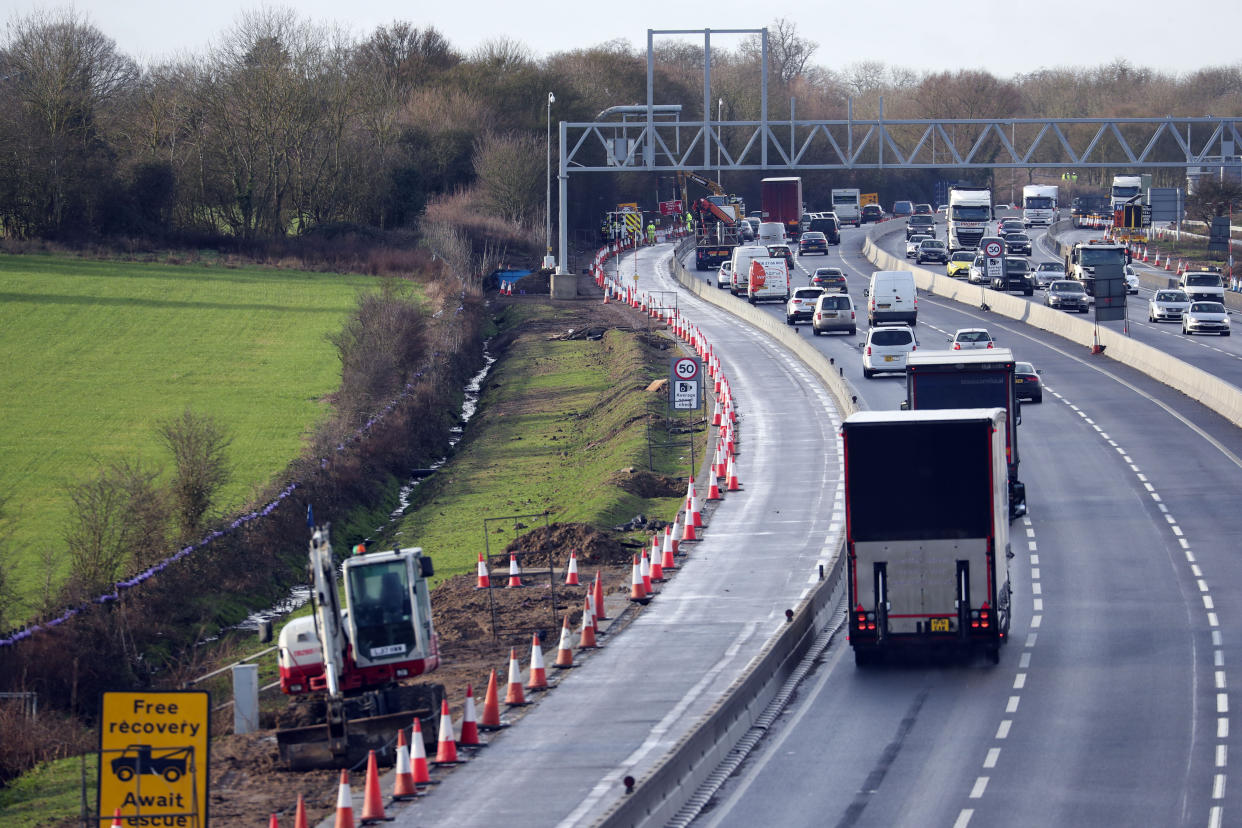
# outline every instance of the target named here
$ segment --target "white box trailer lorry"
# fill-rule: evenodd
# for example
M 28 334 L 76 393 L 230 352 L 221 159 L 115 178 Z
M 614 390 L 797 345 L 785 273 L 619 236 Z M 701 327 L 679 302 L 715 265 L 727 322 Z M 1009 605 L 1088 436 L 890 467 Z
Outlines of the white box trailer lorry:
M 990 190 L 984 188 L 950 187 L 947 221 L 947 241 L 950 254 L 959 250 L 976 250 L 992 218 L 992 203 Z
M 1113 177 L 1110 195 L 1110 209 L 1114 214 L 1127 203 L 1143 195 L 1143 175 L 1118 175 Z
M 861 193 L 859 189 L 841 188 L 843 189 L 833 189 L 829 192 L 833 209 L 842 225 L 860 226 L 861 220 Z
M 1004 409 L 949 409 L 945 410 L 858 412 L 843 422 L 849 615 L 849 638 L 858 666 L 866 666 L 893 652 L 935 650 L 984 655 L 998 664 L 1000 648 L 1008 638 L 1012 592 L 1008 573 L 1009 525 L 1005 454 L 1006 415 Z
M 1048 226 L 1058 220 L 1059 214 L 1058 205 L 1059 187 L 1054 185 L 1024 185 L 1023 190 L 1023 222 L 1026 229 L 1037 225 Z

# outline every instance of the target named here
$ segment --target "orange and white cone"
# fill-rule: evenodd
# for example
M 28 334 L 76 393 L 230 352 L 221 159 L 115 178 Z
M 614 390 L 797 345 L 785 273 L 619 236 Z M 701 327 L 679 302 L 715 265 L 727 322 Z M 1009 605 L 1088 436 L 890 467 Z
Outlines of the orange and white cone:
M 604 603 L 604 596 L 601 573 L 598 569 L 592 588 L 592 601 L 594 613 L 596 621 L 603 620 L 608 620 Z
M 305 804 L 304 796 L 299 793 L 298 801 L 295 809 L 294 824 L 294 828 L 309 828 Z
M 525 689 L 532 690 L 539 690 L 548 688 L 545 664 L 539 639 L 536 633 L 532 638 L 532 646 L 529 679 Z
M 269 820 L 269 828 L 279 828 L 279 820 L 276 814 L 272 813 Z M 117 824 L 115 818 L 113 824 Z
M 487 745 L 480 741 L 475 702 L 473 694 L 472 685 L 467 683 L 460 735 L 458 741 L 459 747 L 481 748 Z
M 360 822 L 365 825 L 386 820 L 379 778 L 377 761 L 374 750 L 369 751 L 365 781 L 363 805 Z
M 662 546 L 660 533 L 653 534 L 651 549 L 649 555 L 649 560 L 652 567 L 662 558 Z M 654 571 L 653 574 L 653 580 L 654 578 Z
M 416 785 L 424 785 L 433 784 L 430 779 L 429 774 L 428 759 L 426 753 L 426 748 L 419 718 L 414 717 L 411 739 L 411 772 Z
M 341 770 L 336 811 L 335 815 L 334 828 L 355 828 L 352 804 L 352 794 L 350 789 L 348 771 Z
M 662 554 L 657 550 L 652 555 L 649 562 L 650 579 L 654 583 L 661 583 L 665 581 L 661 560 Z
M 718 399 L 715 401 L 712 418 L 712 426 L 717 427 L 721 424 L 721 415 L 722 417 L 721 406 Z
M 684 517 L 682 543 L 699 541 L 691 514 L 688 510 Z
M 433 763 L 437 765 L 452 765 L 460 762 L 457 751 L 451 714 L 447 699 L 442 700 L 439 726 L 437 754 Z
M 584 610 L 582 618 L 579 649 L 581 650 L 598 648 L 596 637 L 595 628 L 590 605 L 589 599 L 584 602 Z
M 476 589 L 486 589 L 490 588 L 490 576 L 482 552 L 479 551 L 477 565 L 477 580 Z
M 692 501 L 697 494 L 694 483 L 694 476 L 690 475 L 685 501 L 685 509 L 691 509 Z
M 649 597 L 644 587 L 644 583 L 641 571 L 641 567 L 637 556 L 634 556 L 632 567 L 630 600 L 639 603 L 648 603 Z
M 701 517 L 701 508 L 699 500 L 697 496 L 697 492 L 693 492 L 690 499 L 689 508 L 690 520 L 696 528 L 701 528 L 703 525 Z
M 680 511 L 675 518 L 673 526 L 672 541 L 672 550 L 674 555 L 680 554 L 679 546 L 683 536 L 683 515 Z
M 482 718 L 479 723 L 480 730 L 488 731 L 499 730 L 508 726 L 500 720 L 497 679 L 496 669 L 492 668 L 490 672 L 488 686 L 485 696 Z
M 718 475 L 714 464 L 707 499 L 709 501 L 717 501 L 723 499 L 718 482 L 718 477 L 724 475 Z M 720 450 L 718 446 L 716 453 L 717 461 L 721 456 Z
M 515 555 L 510 555 L 510 570 L 509 579 L 507 584 L 507 588 L 516 588 L 523 587 L 521 580 L 521 571 Z
M 406 740 L 404 728 L 399 728 L 398 733 L 398 740 L 396 756 L 393 794 L 392 798 L 399 801 L 418 797 L 419 795 L 412 771 L 409 748 Z
M 523 706 L 527 704 L 520 675 L 520 666 L 516 654 L 516 649 L 511 647 L 511 656 L 509 664 L 508 683 L 508 689 L 505 703 L 509 706 Z
M 579 585 L 579 577 L 576 551 L 571 551 L 565 582 L 565 585 L 571 585 L 575 586 Z
M 558 669 L 566 669 L 575 667 L 573 653 L 570 640 L 571 632 L 569 625 L 569 615 L 563 616 L 563 624 L 557 650 L 557 654 L 552 667 Z
M 643 585 L 645 592 L 649 596 L 655 592 L 652 586 L 652 575 L 650 563 L 650 558 L 645 549 L 640 558 L 640 571 Z
M 676 519 L 674 524 L 666 528 L 665 538 L 660 565 L 662 573 L 662 577 L 667 577 L 663 575 L 664 570 L 670 570 L 676 568 L 674 557 L 674 534 L 672 530 L 676 523 Z
M 727 491 L 738 491 L 740 487 L 733 458 L 730 454 L 728 462 Z
M 114 818 L 112 824 L 113 828 L 124 825 L 122 818 L 122 812 L 120 808 L 116 808 L 114 811 Z

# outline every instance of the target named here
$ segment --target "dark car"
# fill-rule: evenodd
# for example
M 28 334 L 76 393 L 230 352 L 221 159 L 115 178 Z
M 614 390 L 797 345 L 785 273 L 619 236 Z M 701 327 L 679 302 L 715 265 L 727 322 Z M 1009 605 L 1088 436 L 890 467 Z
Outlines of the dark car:
M 948 260 L 948 251 L 945 242 L 937 239 L 926 239 L 920 245 L 916 253 L 916 262 L 920 264 L 926 262 L 933 261 L 947 264 Z
M 829 292 L 848 292 L 848 285 L 846 277 L 840 268 L 832 267 L 822 267 L 816 269 L 810 279 L 810 285 L 823 288 Z
M 895 218 L 906 217 L 912 215 L 914 211 L 913 202 L 903 200 L 894 202 L 892 214 Z
M 791 276 L 795 268 L 793 252 L 789 246 L 785 244 L 774 244 L 767 246 L 769 256 L 773 258 L 783 258 L 786 262 Z
M 908 220 L 906 230 L 906 237 L 908 241 L 912 236 L 920 234 L 934 236 L 936 235 L 934 215 L 928 214 L 924 215 L 917 215 L 911 216 Z
M 834 215 L 822 215 L 811 220 L 809 227 L 810 231 L 823 233 L 829 244 L 840 244 L 841 239 L 840 234 L 840 226 L 838 218 Z
M 1028 260 L 1020 257 L 1006 256 L 1004 260 L 1005 264 L 1003 275 L 992 278 L 991 289 L 1002 291 L 1020 291 L 1025 295 L 1029 296 L 1033 295 L 1035 282 Z
M 799 255 L 805 255 L 812 253 L 820 253 L 827 256 L 829 252 L 828 245 L 828 240 L 822 232 L 812 231 L 808 230 L 801 235 L 798 243 Z
M 1015 362 L 1015 394 L 1018 399 L 1027 399 L 1034 403 L 1042 403 L 1042 385 L 1040 377 L 1041 371 L 1037 369 L 1029 362 Z
M 1025 228 L 1021 219 L 1006 218 L 998 222 L 997 235 L 1003 238 L 1012 233 L 1023 233 Z
M 1020 254 L 1031 255 L 1032 251 L 1031 238 L 1024 233 L 1009 232 L 1005 237 L 1006 252 L 1009 254 Z
M 882 208 L 878 205 L 872 204 L 862 205 L 861 212 L 861 223 L 878 222 L 883 221 L 884 215 Z

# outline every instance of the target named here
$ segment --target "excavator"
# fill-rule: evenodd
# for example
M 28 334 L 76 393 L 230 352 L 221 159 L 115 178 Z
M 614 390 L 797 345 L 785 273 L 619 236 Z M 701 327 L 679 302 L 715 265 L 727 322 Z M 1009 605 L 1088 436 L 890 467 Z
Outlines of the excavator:
M 733 250 L 741 241 L 740 225 L 745 215 L 745 206 L 741 197 L 729 195 L 715 182 L 690 170 L 684 170 L 677 173 L 678 182 L 683 202 L 695 217 L 696 253 L 696 269 L 703 270 L 718 266 L 732 257 Z M 712 193 L 708 197 L 692 201 L 688 197 L 687 181 L 693 181 Z
M 293 770 L 357 766 L 374 749 L 381 760 L 392 759 L 394 734 L 418 716 L 426 743 L 435 745 L 444 687 L 436 683 L 402 683 L 435 670 L 440 664 L 438 640 L 433 626 L 427 578 L 434 574 L 433 562 L 417 547 L 367 553 L 361 544 L 341 565 L 344 605 L 337 578 L 328 525 L 314 528 L 308 550 L 313 614 L 290 621 L 279 634 L 278 659 L 281 690 L 294 698 L 278 720 L 277 741 L 280 758 Z

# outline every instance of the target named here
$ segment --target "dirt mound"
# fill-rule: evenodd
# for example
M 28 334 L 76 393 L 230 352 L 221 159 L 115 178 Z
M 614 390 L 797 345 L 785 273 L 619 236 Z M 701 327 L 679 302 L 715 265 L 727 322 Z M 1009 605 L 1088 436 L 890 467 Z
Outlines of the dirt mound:
M 523 570 L 553 566 L 563 575 L 572 551 L 576 551 L 579 567 L 600 565 L 621 564 L 629 559 L 629 554 L 619 542 L 594 527 L 580 523 L 554 523 L 544 527 L 538 527 L 514 539 L 504 549 L 504 555 L 517 555 Z
M 656 475 L 645 470 L 630 468 L 617 473 L 610 482 L 628 492 L 644 499 L 677 497 L 686 492 L 687 484 L 684 480 L 663 475 Z

